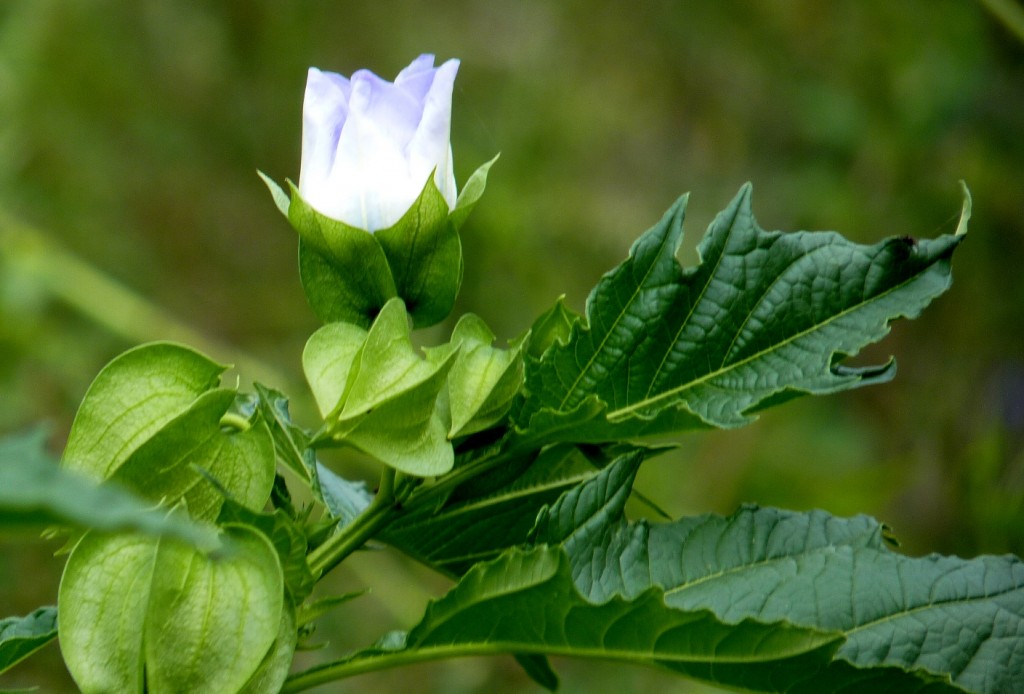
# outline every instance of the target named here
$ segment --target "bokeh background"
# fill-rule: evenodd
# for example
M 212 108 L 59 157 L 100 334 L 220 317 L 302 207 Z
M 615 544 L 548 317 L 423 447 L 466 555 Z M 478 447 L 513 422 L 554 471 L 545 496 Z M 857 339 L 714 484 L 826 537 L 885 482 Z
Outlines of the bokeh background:
M 298 363 L 302 345 L 316 324 L 297 282 L 294 234 L 274 207 L 255 169 L 279 179 L 298 177 L 301 101 L 308 65 L 347 73 L 365 66 L 389 78 L 421 52 L 462 59 L 454 100 L 453 147 L 459 181 L 500 150 L 485 197 L 462 232 L 467 271 L 458 309 L 483 315 L 502 339 L 516 336 L 561 294 L 580 311 L 590 288 L 682 192 L 692 191 L 683 259 L 692 263 L 701 231 L 747 179 L 753 182 L 755 213 L 765 229 L 834 229 L 865 243 L 891 235 L 933 236 L 954 231 L 960 204 L 957 181 L 965 178 L 975 197 L 970 236 L 956 255 L 954 288 L 915 321 L 896 324 L 890 337 L 859 360 L 899 359 L 899 376 L 889 385 L 784 405 L 742 430 L 687 435 L 677 451 L 646 464 L 638 487 L 674 515 L 733 511 L 741 502 L 874 515 L 891 525 L 908 553 L 1024 552 L 1024 42 L 985 5 L 1022 8 L 1015 0 L 698 1 L 344 2 L 104 0 L 5 0 L 0 5 L 0 434 L 47 422 L 58 454 L 78 403 L 96 371 L 120 351 L 148 339 L 183 339 L 238 367 L 243 382 L 255 377 L 291 392 L 300 418 L 311 410 Z M 318 633 L 328 647 L 301 657 L 307 666 L 415 622 L 427 598 L 445 591 L 445 581 L 388 552 L 371 552 L 345 564 L 324 591 L 374 587 L 374 593 L 339 609 Z M 540 692 L 507 657 L 434 664 L 354 679 L 321 691 Z M 37 537 L 0 538 L 0 617 L 54 602 L 62 561 Z M 713 691 L 646 668 L 557 659 L 565 691 Z M 0 679 L 0 688 L 40 684 L 43 691 L 74 691 L 53 645 Z M 439 342 L 450 324 L 422 337 Z

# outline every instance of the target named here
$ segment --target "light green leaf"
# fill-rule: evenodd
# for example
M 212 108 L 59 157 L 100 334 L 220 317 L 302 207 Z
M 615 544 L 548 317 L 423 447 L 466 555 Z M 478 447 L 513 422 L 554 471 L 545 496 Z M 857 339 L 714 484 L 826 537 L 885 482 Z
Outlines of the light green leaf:
M 113 360 L 99 373 L 87 392 L 74 420 L 62 460 L 62 466 L 100 480 L 108 478 L 141 445 L 167 423 L 187 410 L 196 398 L 217 385 L 226 367 L 185 346 L 169 343 L 152 343 L 129 350 Z
M 372 325 L 359 355 L 346 376 L 349 385 L 325 425 L 327 436 L 360 449 L 391 467 L 411 475 L 428 476 L 443 474 L 452 468 L 454 458 L 452 447 L 447 438 L 448 427 L 436 402 L 457 353 L 451 349 L 446 358 L 428 360 L 417 354 L 411 343 L 408 316 L 400 299 L 388 302 Z
M 511 407 L 513 399 L 521 390 L 523 379 L 523 362 L 521 354 L 521 342 L 506 350 L 491 347 L 495 337 L 484 321 L 474 314 L 465 314 L 458 322 L 453 332 L 452 343 L 461 349 L 448 377 L 449 406 L 452 420 L 448 436 L 452 439 L 481 431 L 501 420 Z
M 450 214 L 449 219 L 455 229 L 460 229 L 480 199 L 486 187 L 487 178 L 490 168 L 499 159 L 500 153 L 493 158 L 476 169 L 466 182 L 459 194 L 455 207 Z
M 566 494 L 538 522 L 539 540 L 561 541 L 570 558 L 576 587 L 590 600 L 636 599 L 654 586 L 664 589 L 665 604 L 686 611 L 710 609 L 725 623 L 785 621 L 796 626 L 841 634 L 844 638 L 832 662 L 785 675 L 759 667 L 713 667 L 705 663 L 671 663 L 673 669 L 723 684 L 765 691 L 845 691 L 870 685 L 903 692 L 930 684 L 937 691 L 960 691 L 951 686 L 938 687 L 944 681 L 973 692 L 1007 692 L 1024 690 L 1024 563 L 1014 557 L 982 557 L 970 560 L 935 555 L 912 559 L 889 550 L 882 527 L 866 516 L 843 520 L 818 511 L 803 514 L 748 506 L 729 517 L 707 515 L 661 524 L 626 521 L 621 512 L 637 466 L 625 457 L 593 479 Z
M 350 374 L 354 376 L 352 368 L 368 335 L 367 331 L 351 323 L 337 322 L 325 325 L 312 334 L 305 345 L 302 358 L 304 372 L 322 416 L 326 418 L 341 401 L 347 387 Z
M 418 198 L 400 220 L 391 227 L 377 231 L 374 235 L 383 250 L 393 274 L 397 295 L 404 301 L 409 314 L 417 328 L 429 327 L 443 320 L 451 313 L 462 281 L 463 265 L 461 241 L 455 226 L 449 219 L 448 205 L 431 174 Z
M 69 524 L 85 528 L 96 528 L 107 531 L 132 530 L 153 536 L 174 537 L 204 551 L 214 550 L 221 545 L 214 530 L 189 521 L 185 513 L 163 509 L 154 509 L 153 502 L 144 500 L 109 482 L 99 485 L 91 478 L 62 468 L 44 450 L 45 435 L 41 430 L 21 436 L 0 439 L 0 530 L 15 529 L 41 531 L 48 527 Z
M 395 281 L 383 250 L 375 235 L 320 214 L 303 200 L 294 185 L 289 182 L 291 198 L 288 213 L 289 221 L 300 235 L 299 254 L 300 276 L 308 300 L 315 314 L 324 323 L 344 321 L 367 328 L 387 301 L 396 295 Z
M 276 461 L 273 440 L 265 422 L 259 417 L 244 432 L 221 427 L 221 419 L 235 399 L 234 391 L 221 389 L 208 392 L 199 398 L 192 407 L 164 427 L 131 455 L 112 478 L 144 497 L 173 504 L 184 499 L 193 518 L 215 520 L 224 500 L 222 491 L 209 482 L 204 473 L 215 479 L 220 486 L 237 501 L 250 508 L 259 509 L 267 502 L 273 484 Z
M 129 535 L 86 534 L 72 552 L 62 578 L 58 605 L 61 649 L 70 673 L 83 691 L 143 692 L 144 682 L 148 691 L 236 691 L 257 670 L 278 634 L 283 603 L 283 580 L 275 549 L 259 532 L 240 526 L 227 528 L 233 550 L 215 560 L 176 542 Z
M 537 436 L 543 435 L 542 421 L 533 418 L 549 412 L 543 424 L 553 426 L 596 398 L 606 409 L 591 420 L 556 435 L 562 439 L 602 441 L 708 426 L 729 427 L 748 423 L 756 410 L 797 395 L 830 393 L 892 378 L 893 362 L 870 368 L 847 368 L 838 362 L 887 335 L 890 320 L 915 316 L 950 285 L 950 258 L 964 235 L 927 240 L 893 238 L 871 246 L 856 245 L 831 232 L 766 233 L 756 225 L 750 207 L 750 186 L 745 186 L 726 210 L 715 219 L 700 246 L 701 264 L 683 272 L 675 256 L 681 240 L 685 197 L 635 243 L 627 260 L 598 283 L 587 302 L 587 323 L 576 323 L 566 344 L 553 346 L 540 360 L 528 360 L 526 386 L 528 396 L 517 414 L 519 425 Z
M 723 624 L 707 611 L 688 612 L 667 607 L 660 589 L 652 588 L 631 600 L 615 598 L 598 605 L 584 599 L 575 588 L 568 558 L 559 548 L 543 547 L 527 551 L 509 550 L 495 561 L 474 566 L 446 596 L 430 604 L 423 619 L 404 639 L 392 639 L 392 647 L 368 649 L 349 658 L 291 676 L 283 691 L 300 691 L 320 683 L 397 664 L 450 657 L 504 653 L 537 653 L 610 659 L 649 664 L 707 662 L 719 667 L 758 662 L 779 663 L 794 660 L 803 665 L 827 661 L 837 644 L 837 635 L 784 624 L 763 624 L 747 621 L 732 625 Z
M 48 606 L 39 608 L 23 617 L 11 617 L 0 619 L 0 675 L 44 646 L 57 637 L 57 608 Z

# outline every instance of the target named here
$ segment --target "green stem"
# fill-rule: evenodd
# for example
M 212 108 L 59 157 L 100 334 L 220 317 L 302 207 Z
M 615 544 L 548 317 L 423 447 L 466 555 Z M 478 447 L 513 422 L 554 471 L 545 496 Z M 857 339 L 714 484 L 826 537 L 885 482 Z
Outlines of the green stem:
M 394 495 L 395 469 L 388 467 L 382 474 L 380 488 L 373 500 L 352 522 L 312 551 L 308 556 L 308 562 L 313 575 L 322 576 L 339 564 L 348 556 L 360 548 L 381 529 L 389 523 L 397 512 Z
M 502 654 L 509 653 L 510 649 L 496 647 L 490 644 L 474 644 L 461 647 L 451 646 L 404 650 L 399 650 L 392 653 L 384 653 L 371 657 L 358 658 L 322 665 L 290 676 L 285 682 L 281 690 L 282 694 L 304 691 L 316 686 L 361 674 L 393 668 L 405 665 L 459 657 Z
M 221 417 L 220 424 L 223 427 L 229 427 L 241 432 L 249 431 L 251 425 L 250 421 L 245 417 L 236 413 L 228 412 Z

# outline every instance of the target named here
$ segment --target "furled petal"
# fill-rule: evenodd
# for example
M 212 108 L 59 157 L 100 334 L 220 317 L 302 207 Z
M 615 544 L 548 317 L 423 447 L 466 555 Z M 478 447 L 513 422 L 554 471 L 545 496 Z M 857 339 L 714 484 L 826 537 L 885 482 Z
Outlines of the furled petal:
M 366 70 L 356 71 L 349 80 L 338 74 L 309 70 L 303 116 L 303 145 L 299 192 L 308 203 L 323 214 L 369 232 L 394 225 L 416 200 L 431 174 L 451 209 L 457 196 L 450 145 L 451 97 L 459 62 L 452 59 L 435 69 L 433 55 L 421 55 L 400 73 L 393 84 Z

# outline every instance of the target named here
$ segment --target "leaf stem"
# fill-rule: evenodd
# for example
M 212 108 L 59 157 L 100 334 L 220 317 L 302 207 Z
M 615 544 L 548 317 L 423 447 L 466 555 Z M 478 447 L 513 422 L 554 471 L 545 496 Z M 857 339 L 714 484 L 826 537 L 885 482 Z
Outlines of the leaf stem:
M 348 556 L 360 548 L 382 528 L 388 524 L 398 510 L 395 503 L 394 486 L 396 470 L 387 466 L 382 474 L 378 492 L 371 503 L 350 523 L 311 552 L 308 556 L 308 562 L 311 570 L 315 576 L 322 576 L 338 565 Z

